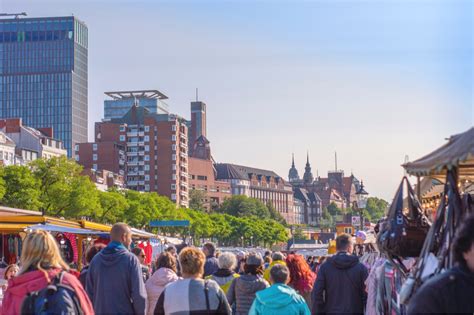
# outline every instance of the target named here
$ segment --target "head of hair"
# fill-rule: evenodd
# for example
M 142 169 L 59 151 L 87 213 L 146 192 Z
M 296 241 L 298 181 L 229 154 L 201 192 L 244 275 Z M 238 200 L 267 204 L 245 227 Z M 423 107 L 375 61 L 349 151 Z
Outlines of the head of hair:
M 138 257 L 143 251 L 143 249 L 139 247 L 134 247 L 131 251 L 134 255 Z
M 110 233 L 110 237 L 112 241 L 122 242 L 122 237 L 125 233 L 126 234 L 130 233 L 130 228 L 127 224 L 123 223 L 117 223 L 113 225 L 111 230 Z
M 18 265 L 14 264 L 9 264 L 11 265 L 8 265 L 4 272 L 4 279 L 7 280 L 7 278 L 6 278 L 9 272 L 10 271 L 14 269 L 17 269 L 17 273 L 19 268 Z
M 22 266 L 19 275 L 21 275 L 32 270 L 39 270 L 43 272 L 48 280 L 49 278 L 47 270 L 54 268 L 61 268 L 64 270 L 69 270 L 69 266 L 63 259 L 56 241 L 52 235 L 48 232 L 43 230 L 35 230 L 27 235 L 23 243 L 21 258 Z
M 272 263 L 272 258 L 269 256 L 265 256 L 264 258 L 264 262 L 270 264 Z
M 452 251 L 456 262 L 465 267 L 467 263 L 465 259 L 463 254 L 469 251 L 474 243 L 474 214 L 471 214 L 463 220 L 461 225 L 457 231 L 454 239 Z
M 233 253 L 229 252 L 224 252 L 220 254 L 218 258 L 218 267 L 221 269 L 234 269 L 237 264 L 236 256 Z
M 172 270 L 175 272 L 177 271 L 176 260 L 176 258 L 169 252 L 165 251 L 158 256 L 156 263 L 156 268 L 158 269 L 163 268 L 167 268 Z
M 87 263 L 90 263 L 95 255 L 101 251 L 102 249 L 106 247 L 105 245 L 101 243 L 97 243 L 90 247 L 87 251 L 85 257 Z
M 173 251 L 177 252 L 176 247 L 173 245 L 169 245 L 165 250 L 165 252 L 169 252 Z
M 336 251 L 347 251 L 352 243 L 352 239 L 351 235 L 344 233 L 336 237 Z
M 271 269 L 270 272 L 271 279 L 273 283 L 280 283 L 287 284 L 290 276 L 290 273 L 287 267 L 281 264 L 276 264 L 278 265 L 274 265 Z
M 319 258 L 318 263 L 320 264 L 324 263 L 327 258 L 326 256 L 322 256 L 320 257 Z
M 290 285 L 300 293 L 310 292 L 312 290 L 315 277 L 308 264 L 305 260 L 303 256 L 295 254 L 291 254 L 286 259 L 286 263 L 290 273 Z
M 285 259 L 283 253 L 279 252 L 274 252 L 272 255 L 272 261 L 276 261 L 278 260 L 283 261 Z
M 216 248 L 214 244 L 210 242 L 208 242 L 203 245 L 203 248 L 205 248 L 210 256 L 214 256 L 215 254 Z
M 267 256 L 271 256 L 271 251 L 265 251 L 264 256 L 266 257 Z
M 181 270 L 183 274 L 192 275 L 202 275 L 204 272 L 204 265 L 206 258 L 202 251 L 194 247 L 186 247 L 180 252 L 179 257 L 179 261 L 181 266 Z
M 257 276 L 258 275 L 263 276 L 264 272 L 264 269 L 262 265 L 252 265 L 244 264 L 243 269 L 245 274 L 249 274 Z

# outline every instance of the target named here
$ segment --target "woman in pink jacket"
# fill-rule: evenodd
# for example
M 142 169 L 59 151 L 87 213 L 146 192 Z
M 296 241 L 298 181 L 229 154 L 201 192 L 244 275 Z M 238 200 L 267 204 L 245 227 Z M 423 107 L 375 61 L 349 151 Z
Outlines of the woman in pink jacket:
M 40 290 L 44 288 L 62 271 L 68 271 L 69 267 L 61 257 L 57 243 L 51 234 L 45 231 L 37 230 L 29 234 L 25 239 L 22 251 L 21 258 L 22 266 L 18 274 L 8 282 L 8 287 L 3 300 L 1 313 L 5 315 L 15 315 L 20 314 L 21 304 L 28 293 Z M 79 281 L 74 275 L 64 272 L 61 283 L 70 286 L 74 291 L 80 303 L 82 309 L 85 315 L 94 315 L 94 311 L 91 303 L 87 295 Z
M 158 300 L 166 285 L 179 279 L 176 273 L 177 268 L 176 265 L 176 258 L 172 254 L 168 252 L 164 252 L 159 256 L 157 260 L 156 265 L 157 270 L 147 281 L 145 285 L 147 290 L 148 302 L 147 315 L 152 315 Z

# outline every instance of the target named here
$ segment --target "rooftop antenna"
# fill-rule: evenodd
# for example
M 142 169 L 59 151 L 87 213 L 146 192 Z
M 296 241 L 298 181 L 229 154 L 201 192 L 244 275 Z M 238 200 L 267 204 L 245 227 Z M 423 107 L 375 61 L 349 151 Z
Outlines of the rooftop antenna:
M 14 16 L 15 19 L 18 19 L 20 15 L 21 16 L 27 16 L 26 12 L 22 12 L 20 13 L 0 13 L 0 17 L 3 17 Z
M 337 163 L 337 151 L 335 151 L 335 170 L 337 171 L 338 170 Z
M 198 88 L 196 88 L 196 102 L 198 102 Z

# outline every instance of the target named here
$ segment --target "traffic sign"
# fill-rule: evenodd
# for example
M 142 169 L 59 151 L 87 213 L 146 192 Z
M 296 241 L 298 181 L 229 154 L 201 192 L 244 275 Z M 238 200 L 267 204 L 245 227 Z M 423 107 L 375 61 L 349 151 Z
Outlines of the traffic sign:
M 150 221 L 150 227 L 187 227 L 190 225 L 190 221 L 188 220 L 152 220 L 154 221 Z

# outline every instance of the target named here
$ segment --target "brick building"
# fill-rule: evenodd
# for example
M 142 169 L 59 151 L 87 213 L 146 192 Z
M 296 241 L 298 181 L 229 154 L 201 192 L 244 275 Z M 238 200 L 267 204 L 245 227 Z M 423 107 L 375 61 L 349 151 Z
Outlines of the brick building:
M 112 172 L 107 170 L 99 170 L 99 171 L 92 169 L 84 169 L 81 175 L 88 176 L 98 189 L 102 191 L 106 191 L 111 189 L 115 189 L 122 190 L 125 188 L 125 182 L 123 176 Z
M 95 143 L 83 143 L 76 146 L 76 160 L 86 168 L 101 170 L 105 169 L 124 176 L 126 187 L 137 191 L 154 192 L 167 196 L 181 206 L 188 206 L 188 134 L 187 121 L 181 117 L 173 114 L 152 112 L 147 108 L 139 105 L 137 101 L 124 116 L 95 124 Z M 141 90 L 139 95 L 135 95 L 131 91 L 121 97 L 143 97 Z

